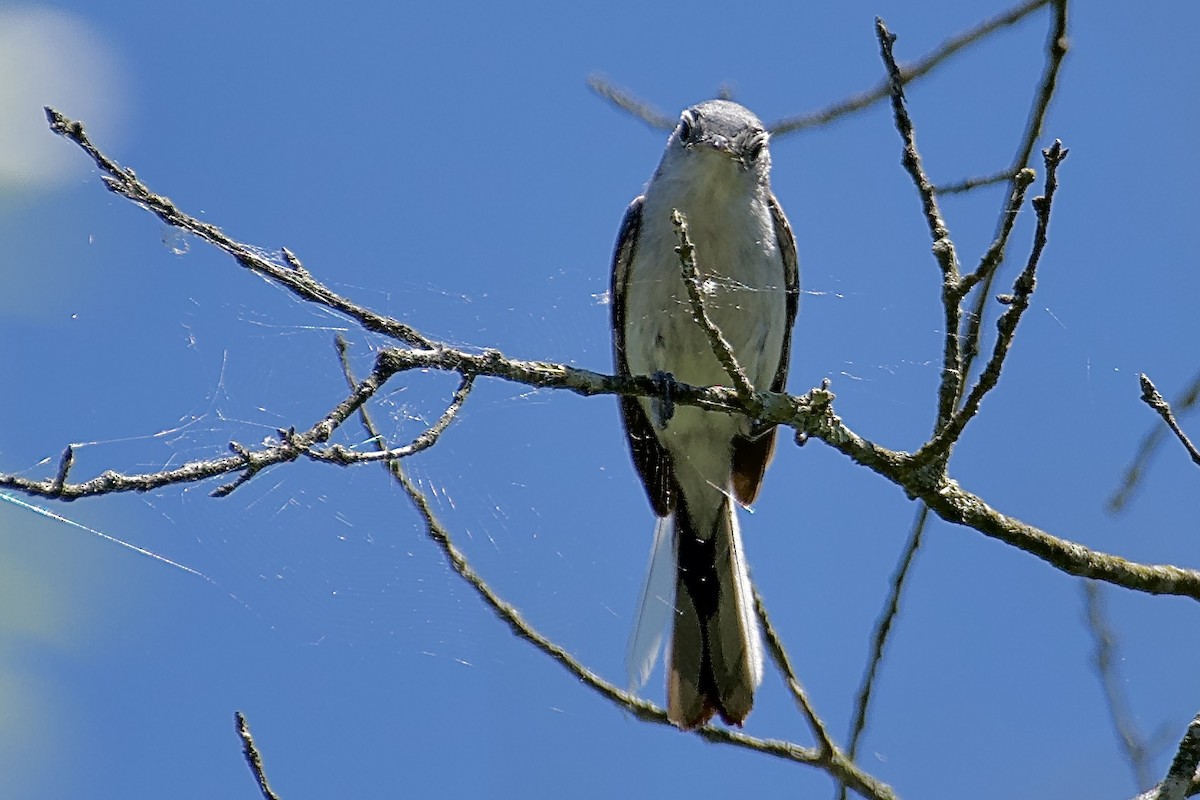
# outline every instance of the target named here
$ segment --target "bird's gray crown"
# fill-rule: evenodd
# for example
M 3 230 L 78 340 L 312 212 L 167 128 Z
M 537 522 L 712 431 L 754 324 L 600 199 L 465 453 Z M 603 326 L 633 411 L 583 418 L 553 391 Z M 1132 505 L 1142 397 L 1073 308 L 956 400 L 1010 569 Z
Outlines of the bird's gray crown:
M 687 150 L 699 148 L 711 148 L 725 153 L 749 167 L 765 151 L 768 135 L 761 121 L 749 110 L 737 103 L 726 100 L 710 100 L 696 105 L 682 112 L 679 123 L 672 135 L 672 143 Z

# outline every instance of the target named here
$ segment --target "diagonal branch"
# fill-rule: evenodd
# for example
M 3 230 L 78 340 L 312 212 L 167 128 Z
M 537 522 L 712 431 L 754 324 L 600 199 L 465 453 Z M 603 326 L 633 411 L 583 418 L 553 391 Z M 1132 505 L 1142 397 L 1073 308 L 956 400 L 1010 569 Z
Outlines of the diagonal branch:
M 1151 784 L 1150 761 L 1152 753 L 1137 728 L 1117 671 L 1117 664 L 1120 660 L 1115 635 L 1107 620 L 1101 586 L 1093 581 L 1083 581 L 1082 585 L 1086 620 L 1094 641 L 1093 665 L 1102 687 L 1110 716 L 1138 788 L 1147 786 Z
M 1166 428 L 1155 425 L 1143 438 L 1130 464 L 1126 469 L 1120 485 L 1108 502 L 1109 511 L 1115 513 L 1121 511 L 1131 498 L 1151 458 L 1157 450 L 1165 435 Z M 1171 405 L 1174 413 L 1180 413 L 1194 409 L 1200 400 L 1200 374 L 1196 374 L 1192 379 L 1189 385 Z
M 1158 391 L 1148 376 L 1140 373 L 1139 380 L 1142 391 L 1141 399 L 1159 415 L 1183 445 L 1189 456 L 1196 465 L 1200 466 L 1200 452 L 1179 425 L 1170 406 Z
M 938 204 L 933 185 L 923 169 L 921 158 L 916 147 L 915 132 L 906 106 L 901 74 L 893 53 L 896 36 L 889 31 L 881 18 L 876 17 L 876 32 L 882 57 L 891 82 L 891 98 L 895 125 L 903 141 L 902 163 L 913 181 L 920 196 L 926 221 L 933 243 L 932 250 L 942 272 L 942 299 L 945 318 L 944 325 L 943 362 L 935 430 L 940 430 L 950 418 L 961 389 L 963 377 L 958 329 L 960 322 L 959 269 L 956 251 Z
M 1052 0 L 1029 0 L 974 27 L 955 35 L 915 62 L 899 69 L 901 82 L 906 85 L 915 82 L 930 73 L 934 68 L 957 53 L 996 32 L 1019 22 L 1034 12 L 1047 5 Z M 888 78 L 870 90 L 832 105 L 819 111 L 774 122 L 767 127 L 775 138 L 802 130 L 822 126 L 841 118 L 865 109 L 886 98 L 892 93 L 892 81 Z
M 774 660 L 816 740 L 820 751 L 824 757 L 831 760 L 841 759 L 853 764 L 853 756 L 847 759 L 834 742 L 826 726 L 817 714 L 797 676 L 784 646 L 767 613 L 764 601 L 757 586 L 752 586 L 756 613 L 762 626 L 769 649 Z
M 772 657 L 783 676 L 792 695 L 806 720 L 818 743 L 818 760 L 816 764 L 821 767 L 843 786 L 848 786 L 864 796 L 871 798 L 893 796 L 890 787 L 880 783 L 857 767 L 853 758 L 837 747 L 824 723 L 817 714 L 796 675 L 781 639 L 771 623 L 760 593 L 755 586 L 754 591 L 755 610 L 763 628 Z
M 752 401 L 756 391 L 735 357 L 731 345 L 709 315 L 700 283 L 700 275 L 695 259 L 695 247 L 690 239 L 686 216 L 677 209 L 672 209 L 671 220 L 676 229 L 679 244 L 676 250 L 679 256 L 684 282 L 695 317 L 708 338 L 712 351 L 725 370 L 740 400 L 744 403 Z
M 197 219 L 180 210 L 169 198 L 154 193 L 136 175 L 132 169 L 123 167 L 99 150 L 87 136 L 82 123 L 71 120 L 48 106 L 45 110 L 52 131 L 75 143 L 89 155 L 103 174 L 101 178 L 109 190 L 130 200 L 153 213 L 166 224 L 192 234 L 233 256 L 240 265 L 281 285 L 305 301 L 316 303 L 354 319 L 367 330 L 377 332 L 415 347 L 432 348 L 433 342 L 402 322 L 378 314 L 341 297 L 313 278 L 290 251 L 285 248 L 282 253 L 287 266 L 281 266 L 264 257 L 256 250 L 229 237 L 216 226 Z
M 867 715 L 885 648 L 895 620 L 898 615 L 902 596 L 916 556 L 920 549 L 930 507 L 922 504 L 919 509 L 908 539 L 891 582 L 891 588 L 883 610 L 876 623 L 872 636 L 872 650 L 858 690 L 847 753 L 850 759 L 855 760 L 866 727 Z M 838 798 L 845 800 L 846 784 L 838 786 Z
M 243 754 L 255 778 L 261 794 L 265 800 L 279 800 L 278 795 L 272 790 L 267 779 L 261 757 L 249 729 L 248 724 L 243 714 L 239 711 L 234 714 L 238 734 L 243 744 Z
M 638 99 L 629 93 L 618 88 L 600 75 L 590 75 L 586 82 L 589 89 L 618 108 L 641 120 L 653 129 L 664 131 L 671 131 L 675 125 L 676 121 L 643 101 Z

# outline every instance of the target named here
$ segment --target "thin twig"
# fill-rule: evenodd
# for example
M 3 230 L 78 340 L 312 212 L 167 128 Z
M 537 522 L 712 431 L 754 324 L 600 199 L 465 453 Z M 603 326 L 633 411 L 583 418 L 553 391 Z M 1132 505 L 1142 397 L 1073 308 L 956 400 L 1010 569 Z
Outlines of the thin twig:
M 627 92 L 616 87 L 601 75 L 590 75 L 586 81 L 588 88 L 620 109 L 641 120 L 654 130 L 669 131 L 674 128 L 676 121 Z
M 1003 366 L 1013 342 L 1017 328 L 1036 286 L 1036 271 L 1047 242 L 1052 203 L 1057 187 L 1057 169 L 1069 153 L 1057 139 L 1052 146 L 1043 151 L 1046 171 L 1044 194 L 1031 201 L 1038 219 L 1032 248 L 1025 267 L 1014 283 L 1013 293 L 1002 299 L 1008 307 L 997 322 L 998 332 L 991 357 L 966 399 L 932 438 L 913 455 L 917 463 L 927 463 L 944 458 L 961 435 L 966 425 L 976 414 L 983 399 L 998 383 Z
M 818 747 L 827 757 L 844 756 L 834 742 L 827 728 L 813 707 L 795 672 L 785 648 L 768 615 L 760 592 L 757 586 L 752 586 L 756 613 L 762 626 L 772 657 L 785 680 L 791 693 L 815 737 Z M 854 762 L 852 756 L 848 762 Z
M 29 495 L 68 501 L 91 496 L 133 491 L 144 492 L 173 485 L 197 482 L 237 472 L 244 473 L 238 479 L 213 491 L 214 496 L 224 497 L 267 467 L 294 460 L 307 455 L 313 446 L 327 441 L 333 433 L 355 410 L 378 390 L 393 372 L 378 361 L 372 373 L 329 413 L 306 431 L 298 433 L 292 429 L 279 430 L 279 440 L 253 451 L 233 441 L 229 446 L 234 455 L 187 463 L 173 469 L 129 475 L 109 469 L 93 479 L 77 483 L 65 483 L 66 471 L 61 468 L 54 479 L 38 481 L 15 475 L 0 474 L 0 487 L 15 489 Z M 69 465 L 69 460 L 64 457 L 63 463 Z
M 995 17 L 952 37 L 914 63 L 900 68 L 900 80 L 905 85 L 913 83 L 928 74 L 942 62 L 973 44 L 1003 28 L 1015 24 L 1047 4 L 1051 0 L 1029 0 Z M 887 79 L 868 91 L 839 102 L 819 111 L 772 122 L 768 127 L 773 138 L 789 135 L 801 130 L 826 125 L 838 119 L 863 110 L 887 98 L 892 90 L 892 81 Z
M 449 404 L 437 421 L 419 434 L 409 444 L 395 448 L 365 452 L 356 451 L 337 444 L 327 448 L 308 448 L 304 454 L 314 460 L 332 463 L 342 466 L 354 464 L 393 460 L 409 457 L 432 447 L 454 420 L 465 403 L 474 385 L 475 375 L 465 372 Z M 340 334 L 335 337 L 335 346 L 340 358 L 345 359 L 348 346 L 346 340 Z
M 1143 473 L 1162 441 L 1168 428 L 1154 424 L 1143 438 L 1123 476 L 1120 485 L 1108 502 L 1109 512 L 1116 513 L 1122 511 L 1133 495 L 1142 477 Z M 1195 408 L 1200 399 L 1200 372 L 1192 378 L 1188 386 L 1171 404 L 1173 411 L 1180 416 Z
M 261 793 L 265 800 L 279 800 L 278 796 L 271 788 L 267 779 L 261 757 L 254 742 L 245 717 L 240 711 L 235 711 L 235 718 L 236 729 L 243 745 L 243 754 L 255 778 Z
M 695 257 L 695 247 L 690 239 L 686 217 L 677 209 L 673 209 L 671 217 L 679 243 L 677 248 L 684 282 L 695 317 L 708 338 L 712 351 L 731 380 L 739 399 L 748 404 L 752 402 L 755 395 L 755 389 L 738 362 L 731 345 L 709 315 L 700 283 L 700 276 Z
M 865 731 L 868 711 L 878 673 L 893 624 L 899 612 L 901 600 L 911 568 L 920 549 L 929 509 L 923 503 L 919 508 L 907 541 L 891 581 L 890 591 L 883 610 L 876 623 L 872 636 L 872 651 L 858 691 L 847 751 L 848 756 L 853 762 L 857 757 L 858 749 Z M 847 788 L 845 784 L 840 784 L 837 797 L 844 800 Z
M 1104 692 L 1106 702 L 1112 722 L 1139 790 L 1151 785 L 1150 761 L 1151 755 L 1149 748 L 1137 728 L 1130 710 L 1128 700 L 1123 690 L 1118 672 L 1119 656 L 1116 637 L 1107 620 L 1101 586 L 1093 581 L 1082 581 L 1081 586 L 1083 594 L 1086 621 L 1095 643 L 1093 665 Z
M 882 18 L 876 17 L 876 32 L 881 52 L 891 83 L 891 98 L 895 123 L 903 141 L 903 152 L 902 163 L 915 185 L 921 198 L 926 221 L 934 243 L 949 240 L 949 232 L 937 202 L 932 183 L 924 171 L 921 158 L 916 146 L 915 131 L 905 103 L 904 85 L 900 69 L 894 57 L 893 48 L 897 37 L 888 30 Z M 956 271 L 956 265 L 953 259 L 939 255 L 939 262 L 944 272 Z
M 958 289 L 960 299 L 966 295 L 977 283 L 993 273 L 1004 260 L 1007 243 L 1024 202 L 1027 191 L 1036 178 L 1036 174 L 1032 169 L 1024 168 L 1016 176 L 1010 185 L 1011 191 L 1008 203 L 1002 214 L 1000 221 L 1000 231 L 981 259 L 978 267 L 973 272 L 963 276 Z
M 942 294 L 944 317 L 943 363 L 939 394 L 936 430 L 940 429 L 953 413 L 955 402 L 961 390 L 962 376 L 960 346 L 957 333 L 960 322 L 960 307 L 958 289 L 960 283 L 958 261 L 953 242 L 939 207 L 932 183 L 924 171 L 916 144 L 914 128 L 906 106 L 901 74 L 893 53 L 896 36 L 889 31 L 881 18 L 876 17 L 876 32 L 882 58 L 891 81 L 891 98 L 895 125 L 903 141 L 902 163 L 914 183 L 920 196 L 926 221 L 933 243 L 932 250 L 942 272 Z
M 1141 399 L 1159 415 L 1183 445 L 1189 456 L 1196 465 L 1200 466 L 1200 452 L 1179 425 L 1170 406 L 1162 396 L 1147 375 L 1140 373 L 1139 378 L 1142 395 Z
M 842 786 L 850 786 L 861 794 L 864 784 L 871 791 L 870 798 L 881 794 L 892 796 L 891 789 L 865 773 L 854 763 L 854 759 L 836 746 L 826 726 L 814 709 L 794 670 L 781 639 L 771 623 L 758 588 L 753 587 L 756 614 L 761 623 L 772 658 L 783 676 L 793 697 L 807 722 L 817 742 L 820 759 L 817 763 Z
M 1068 47 L 1067 32 L 1068 0 L 1054 0 L 1052 4 L 1054 11 L 1051 30 L 1047 37 L 1045 66 L 1033 99 L 1025 128 L 1011 166 L 1014 176 L 1005 200 L 1006 208 L 1009 200 L 1016 192 L 1021 171 L 1028 167 L 1057 86 L 1057 81 Z M 969 376 L 979 353 L 979 342 L 986 309 L 992 295 L 992 287 L 998 270 L 994 269 L 985 274 L 970 311 L 965 317 L 965 324 L 961 334 L 961 367 L 963 376 Z M 1003 207 L 996 231 L 999 238 L 1007 222 Z
M 993 185 L 1007 181 L 1011 181 L 1015 174 L 1014 170 L 1008 168 L 989 175 L 966 178 L 952 183 L 935 185 L 934 190 L 938 196 L 945 196 L 966 193 L 975 189 Z

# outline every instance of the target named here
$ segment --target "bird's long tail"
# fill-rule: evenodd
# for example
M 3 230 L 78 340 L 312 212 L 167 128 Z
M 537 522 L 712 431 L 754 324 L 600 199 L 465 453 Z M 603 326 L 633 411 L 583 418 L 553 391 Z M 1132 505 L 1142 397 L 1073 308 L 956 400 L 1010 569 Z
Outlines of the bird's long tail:
M 715 513 L 696 513 L 681 501 L 675 512 L 675 550 L 676 562 L 675 619 L 667 671 L 668 716 L 684 730 L 700 726 L 717 713 L 727 724 L 740 725 L 752 709 L 755 690 L 762 678 L 762 645 L 734 502 L 727 493 L 715 493 Z

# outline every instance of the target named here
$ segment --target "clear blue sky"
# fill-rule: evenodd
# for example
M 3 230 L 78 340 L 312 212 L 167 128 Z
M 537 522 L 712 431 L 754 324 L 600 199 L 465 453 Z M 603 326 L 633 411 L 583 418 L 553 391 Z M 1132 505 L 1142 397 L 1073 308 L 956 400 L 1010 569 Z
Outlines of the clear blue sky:
M 598 71 L 671 114 L 727 85 L 765 120 L 810 111 L 874 84 L 882 74 L 871 18 L 884 15 L 906 61 L 1005 5 L 997 3 L 685 4 L 323 4 L 106 0 L 0 8 L 6 81 L 2 114 L 44 128 L 43 103 L 90 123 L 97 142 L 186 209 L 269 251 L 285 244 L 337 290 L 447 341 L 609 370 L 606 292 L 611 248 L 624 207 L 650 176 L 666 140 L 590 94 L 584 78 Z M 210 485 L 52 506 L 53 511 L 203 572 L 207 581 L 28 511 L 0 504 L 0 797 L 257 797 L 233 731 L 233 710 L 246 712 L 283 797 L 829 796 L 823 774 L 628 719 L 500 625 L 442 561 L 404 498 L 380 470 L 295 465 L 270 470 L 223 501 L 208 498 Z M 1114 519 L 1103 508 L 1140 438 L 1157 420 L 1138 399 L 1139 370 L 1173 397 L 1197 371 L 1197 68 L 1195 3 L 1079 3 L 1072 13 L 1070 54 L 1041 145 L 1059 136 L 1070 147 L 1036 295 L 1004 375 L 953 459 L 953 476 L 1001 510 L 1089 546 L 1146 561 L 1197 566 L 1197 471 L 1174 444 L 1159 454 L 1131 511 Z M 63 445 L 80 441 L 75 478 L 175 465 L 316 420 L 344 393 L 331 339 L 345 328 L 364 367 L 378 341 L 262 282 L 207 247 L 170 236 L 147 214 L 105 191 L 79 151 L 46 133 L 50 156 L 23 155 L 0 175 L 1 471 L 50 476 Z M 1134 793 L 1092 673 L 1077 581 L 976 532 L 933 523 L 883 676 L 862 765 L 906 797 L 1128 797 Z M 613 402 L 484 382 L 441 444 L 410 464 L 479 570 L 539 628 L 616 682 L 654 523 L 625 451 Z M 790 389 L 802 393 L 828 376 L 847 424 L 888 447 L 915 448 L 932 423 L 940 343 L 939 276 L 887 108 L 774 143 L 774 186 L 797 231 L 805 293 L 795 334 Z M 817 442 L 781 447 L 754 514 L 742 520 L 752 568 L 818 708 L 843 740 L 872 625 L 916 508 L 900 492 Z M 934 180 L 949 181 L 1008 165 L 1043 61 L 1045 11 L 909 89 L 921 149 Z M 1194 601 L 1107 592 L 1123 648 L 1122 678 L 1142 730 L 1175 741 L 1200 705 Z M 386 432 L 404 441 L 440 412 L 454 380 L 416 373 L 393 383 L 377 412 Z M 944 203 L 964 263 L 973 265 L 991 237 L 1000 194 L 988 190 Z M 747 732 L 809 742 L 779 679 L 769 674 Z M 1009 252 L 1023 263 L 1032 227 L 1024 216 Z M 28 11 L 62 12 L 28 29 Z M 657 673 L 645 693 L 662 702 Z

